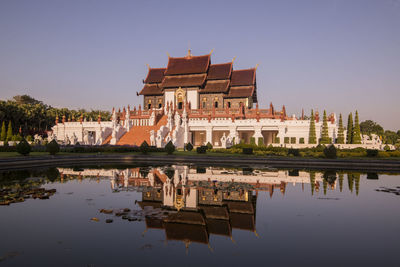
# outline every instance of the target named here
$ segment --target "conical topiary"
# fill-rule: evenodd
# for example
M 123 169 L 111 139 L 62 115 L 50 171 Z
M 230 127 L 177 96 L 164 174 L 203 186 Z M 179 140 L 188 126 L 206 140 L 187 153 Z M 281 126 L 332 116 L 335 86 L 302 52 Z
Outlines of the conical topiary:
M 352 135 L 352 144 L 361 144 L 361 135 L 359 121 L 358 112 L 357 110 L 355 114 L 355 118 L 354 125 Z
M 339 119 L 338 136 L 336 142 L 338 144 L 344 144 L 344 131 L 342 118 L 342 114 L 340 114 Z
M 322 127 L 321 138 L 320 143 L 323 144 L 327 144 L 331 143 L 330 140 L 328 132 L 328 126 L 326 112 L 324 109 L 323 118 L 323 123 Z
M 352 144 L 352 140 L 353 126 L 352 113 L 350 113 L 348 117 L 347 132 L 347 138 L 346 143 L 348 144 Z
M 313 110 L 311 110 L 311 114 L 309 130 L 309 134 L 308 143 L 311 144 L 316 144 L 316 138 L 315 121 L 314 114 Z
M 12 124 L 10 120 L 9 122 L 7 132 L 7 141 L 11 141 L 13 136 L 12 128 Z
M 6 129 L 5 122 L 3 121 L 1 130 L 0 141 L 6 141 L 6 136 L 7 138 L 6 133 Z

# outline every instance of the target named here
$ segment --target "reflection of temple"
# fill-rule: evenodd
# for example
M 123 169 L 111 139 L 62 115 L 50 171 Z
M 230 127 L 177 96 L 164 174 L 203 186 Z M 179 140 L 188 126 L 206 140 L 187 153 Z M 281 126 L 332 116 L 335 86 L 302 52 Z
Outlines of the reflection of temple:
M 159 229 L 165 231 L 166 239 L 183 241 L 187 246 L 192 242 L 208 244 L 210 235 L 220 235 L 232 238 L 232 230 L 237 229 L 250 231 L 256 234 L 256 203 L 259 191 L 268 191 L 271 198 L 275 190 L 285 194 L 287 184 L 310 183 L 310 173 L 301 171 L 273 170 L 266 171 L 247 169 L 201 168 L 190 168 L 186 166 L 174 166 L 166 168 L 137 168 L 102 170 L 93 169 L 78 171 L 62 168 L 58 169 L 64 175 L 71 175 L 105 177 L 109 177 L 112 191 L 129 190 L 142 190 L 142 200 L 137 202 L 142 210 L 150 211 L 158 209 L 169 213 L 164 216 L 146 216 L 145 220 L 147 229 Z M 322 174 L 313 173 L 313 183 L 322 182 Z

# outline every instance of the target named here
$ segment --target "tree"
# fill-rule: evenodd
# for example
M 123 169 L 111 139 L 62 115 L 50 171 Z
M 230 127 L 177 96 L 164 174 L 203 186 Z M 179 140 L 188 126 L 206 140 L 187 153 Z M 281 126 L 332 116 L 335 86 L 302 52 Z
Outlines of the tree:
M 22 155 L 26 156 L 27 155 L 31 152 L 31 147 L 28 142 L 24 139 L 18 143 L 16 147 L 17 152 Z
M 9 121 L 7 132 L 7 141 L 11 141 L 13 136 L 12 125 L 11 121 Z
M 382 126 L 371 120 L 367 120 L 360 123 L 360 130 L 362 134 L 368 135 L 375 134 L 379 136 L 382 136 L 384 132 L 384 130 Z
M 314 114 L 313 110 L 311 110 L 311 114 L 309 130 L 309 136 L 308 143 L 311 144 L 315 144 L 317 143 L 316 139 L 316 135 L 315 122 Z
M 54 155 L 58 153 L 60 149 L 60 148 L 57 142 L 53 139 L 51 142 L 46 145 L 46 150 L 50 155 Z
M 323 121 L 321 137 L 320 143 L 323 144 L 327 144 L 331 143 L 330 140 L 328 132 L 328 126 L 326 112 L 324 109 L 323 117 Z
M 342 118 L 342 114 L 340 114 L 339 119 L 338 136 L 336 142 L 338 144 L 344 144 L 344 131 Z
M 6 141 L 6 129 L 5 122 L 3 121 L 1 130 L 0 141 Z
M 352 140 L 353 124 L 352 114 L 351 112 L 348 116 L 347 133 L 346 143 L 348 144 L 352 144 Z
M 361 144 L 361 135 L 359 122 L 358 111 L 356 111 L 355 116 L 355 120 L 353 129 L 352 138 L 352 144 Z
M 396 132 L 388 130 L 387 129 L 384 133 L 383 138 L 384 143 L 389 144 L 394 144 L 398 141 L 396 140 L 400 137 L 396 134 Z
M 14 96 L 13 99 L 16 103 L 20 105 L 23 104 L 42 104 L 42 102 L 37 100 L 32 97 L 28 95 L 16 95 L 18 96 Z
M 165 149 L 168 155 L 169 153 L 169 155 L 173 154 L 174 150 L 175 152 L 175 147 L 172 142 L 173 141 L 170 141 L 166 144 Z
M 140 146 L 140 150 L 143 154 L 147 154 L 149 150 L 149 146 L 147 142 L 145 141 L 144 140 Z
M 334 145 L 332 143 L 331 145 L 325 148 L 324 148 L 323 152 L 326 158 L 334 159 L 337 158 L 337 151 Z

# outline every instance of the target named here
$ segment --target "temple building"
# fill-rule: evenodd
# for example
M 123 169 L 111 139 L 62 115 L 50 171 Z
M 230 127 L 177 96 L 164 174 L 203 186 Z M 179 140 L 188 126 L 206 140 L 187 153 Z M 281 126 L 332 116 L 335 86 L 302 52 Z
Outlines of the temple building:
M 134 145 L 139 146 L 145 141 L 152 146 L 163 147 L 170 141 L 178 148 L 182 148 L 188 143 L 198 146 L 210 143 L 215 147 L 225 148 L 241 142 L 279 146 L 300 147 L 316 146 L 308 143 L 310 120 L 302 117 L 287 115 L 285 105 L 279 110 L 270 103 L 266 109 L 260 108 L 257 95 L 256 66 L 248 69 L 234 69 L 234 60 L 224 63 L 212 64 L 211 59 L 211 54 L 196 56 L 189 51 L 185 57 L 168 57 L 168 65 L 164 68 L 148 68 L 148 73 L 143 81 L 144 87 L 138 90 L 138 95 L 143 96 L 143 104 L 132 108 L 128 106 L 118 110 L 112 109 L 112 121 L 93 121 L 89 122 L 82 120 L 68 122 L 64 117 L 61 123 L 56 119 L 56 124 L 49 135 L 49 139 L 55 139 L 62 144 L 73 144 L 77 143 L 89 145 Z M 336 114 L 327 115 L 329 136 L 334 143 L 337 135 Z M 316 111 L 315 122 L 317 139 L 321 137 L 322 127 L 322 117 Z

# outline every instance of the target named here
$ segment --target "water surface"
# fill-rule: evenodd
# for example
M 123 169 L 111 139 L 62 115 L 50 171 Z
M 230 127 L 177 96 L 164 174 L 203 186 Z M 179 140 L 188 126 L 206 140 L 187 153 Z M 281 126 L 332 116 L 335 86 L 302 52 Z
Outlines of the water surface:
M 184 166 L 142 167 L 121 167 L 104 166 L 93 168 L 57 168 L 1 173 L 0 220 L 0 266 L 59 266 L 162 265 L 201 266 L 208 265 L 233 266 L 253 264 L 277 266 L 301 265 L 314 266 L 399 266 L 400 208 L 400 175 L 336 171 L 289 170 Z

